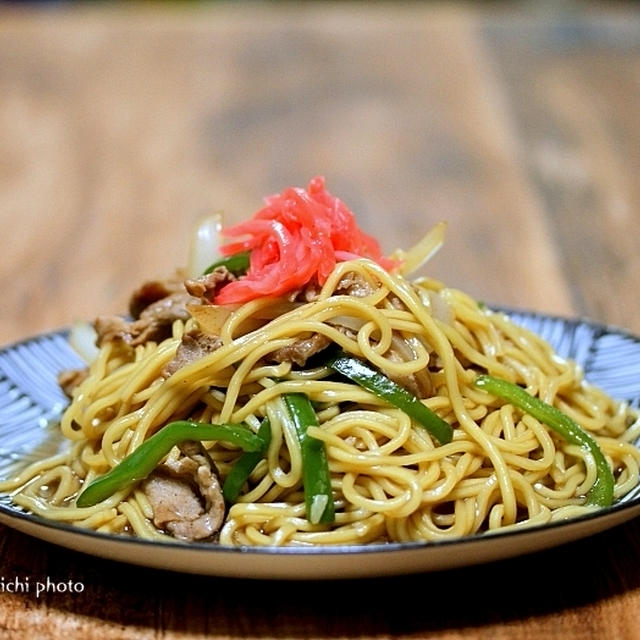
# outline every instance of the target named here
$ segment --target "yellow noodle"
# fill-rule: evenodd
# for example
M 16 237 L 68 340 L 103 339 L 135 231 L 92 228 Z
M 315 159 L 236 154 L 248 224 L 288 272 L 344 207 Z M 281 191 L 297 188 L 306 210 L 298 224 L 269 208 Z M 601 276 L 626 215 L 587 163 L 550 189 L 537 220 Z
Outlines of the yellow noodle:
M 427 277 L 413 283 L 364 259 L 339 263 L 313 301 L 296 303 L 265 298 L 231 308 L 220 330 L 221 347 L 167 376 L 164 369 L 173 358 L 185 332 L 198 327 L 194 319 L 174 324 L 170 338 L 131 349 L 114 341 L 104 343 L 60 421 L 60 433 L 72 443 L 66 452 L 35 463 L 0 485 L 0 490 L 12 492 L 15 503 L 44 517 L 94 529 L 158 540 L 172 539 L 153 524 L 153 507 L 141 486 L 123 490 L 93 508 L 77 508 L 74 501 L 83 484 L 106 472 L 172 419 L 191 419 L 209 422 L 244 422 L 255 431 L 266 416 L 271 423 L 271 440 L 264 459 L 255 467 L 236 503 L 230 507 L 218 539 L 224 545 L 344 545 L 418 540 L 435 541 L 537 524 L 585 513 L 585 497 L 597 477 L 594 460 L 578 447 L 567 443 L 536 419 L 472 386 L 477 374 L 487 372 L 520 385 L 573 418 L 596 439 L 615 474 L 615 499 L 623 497 L 640 483 L 640 453 L 633 443 L 640 435 L 636 412 L 584 381 L 580 366 L 558 357 L 544 340 L 514 323 L 508 316 L 479 306 L 470 296 Z M 454 427 L 453 440 L 442 446 L 403 412 L 355 384 L 330 377 L 332 372 L 323 364 L 304 370 L 288 362 L 273 362 L 272 355 L 316 334 L 365 360 L 401 383 L 420 383 L 429 392 L 422 402 Z M 306 517 L 302 484 L 302 457 L 297 434 L 281 397 L 287 393 L 305 393 L 315 405 L 319 422 L 307 432 L 326 446 L 337 517 L 333 524 L 311 524 Z M 209 442 L 205 445 L 223 481 L 242 452 L 222 443 Z M 359 296 L 336 292 L 347 275 L 366 283 Z M 275 308 L 285 311 L 269 321 Z M 169 455 L 174 461 L 179 454 L 175 448 Z

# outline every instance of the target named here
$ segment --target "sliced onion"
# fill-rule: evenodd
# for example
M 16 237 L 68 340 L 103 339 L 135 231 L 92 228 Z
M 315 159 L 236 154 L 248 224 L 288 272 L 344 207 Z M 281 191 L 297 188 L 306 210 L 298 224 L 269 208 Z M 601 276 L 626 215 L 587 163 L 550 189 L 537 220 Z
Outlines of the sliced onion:
M 392 335 L 391 355 L 395 354 L 401 362 L 410 362 L 416 358 L 415 350 L 407 340 L 397 335 Z M 420 392 L 420 397 L 427 397 L 431 395 L 432 391 L 432 385 L 427 368 L 413 372 L 413 378 Z M 417 338 L 410 339 L 408 340 L 419 342 Z
M 195 305 L 188 304 L 187 309 L 192 317 L 196 320 L 201 331 L 210 335 L 219 336 L 225 323 L 235 308 L 229 306 L 207 305 Z
M 99 349 L 96 344 L 97 333 L 92 325 L 87 322 L 75 322 L 72 326 L 70 330 L 68 341 L 70 345 L 87 364 L 90 364 L 98 357 Z
M 326 321 L 328 325 L 337 326 L 346 328 L 356 332 L 360 330 L 364 324 L 365 324 L 366 320 L 362 318 L 345 315 L 338 315 L 333 317 Z
M 209 266 L 220 258 L 220 237 L 223 217 L 221 213 L 215 213 L 202 218 L 195 227 L 189 251 L 189 256 L 187 268 L 187 273 L 188 277 L 195 278 L 201 275 Z
M 416 279 L 416 291 L 419 296 L 422 303 L 429 311 L 434 318 L 448 325 L 452 325 L 454 318 L 453 311 L 448 301 L 443 297 L 439 291 L 434 291 L 430 289 L 420 286 L 424 279 Z
M 231 314 L 241 306 L 238 305 L 192 304 L 188 304 L 186 307 L 190 314 L 197 322 L 200 329 L 205 333 L 212 335 L 221 335 L 224 326 Z M 262 326 L 268 321 L 272 320 L 299 307 L 301 303 L 283 301 L 258 309 L 243 321 L 241 331 L 243 333 L 253 330 Z
M 446 222 L 442 221 L 432 227 L 430 231 L 416 244 L 408 250 L 399 252 L 399 257 L 403 262 L 400 271 L 404 275 L 414 272 L 434 256 L 444 243 L 446 227 Z
M 429 291 L 427 293 L 430 303 L 430 308 L 432 316 L 436 319 L 448 325 L 453 325 L 453 313 L 451 307 L 447 301 L 441 296 L 439 292 Z

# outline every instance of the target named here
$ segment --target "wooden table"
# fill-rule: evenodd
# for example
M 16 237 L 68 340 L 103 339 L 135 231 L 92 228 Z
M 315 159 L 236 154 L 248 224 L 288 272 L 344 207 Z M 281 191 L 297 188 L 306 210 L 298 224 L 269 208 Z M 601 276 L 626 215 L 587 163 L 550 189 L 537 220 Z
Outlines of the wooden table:
M 427 272 L 485 301 L 564 315 L 584 316 L 640 333 L 640 212 L 640 12 L 624 5 L 581 9 L 579 4 L 540 12 L 487 4 L 231 4 L 73 7 L 0 9 L 0 203 L 3 311 L 0 315 L 0 337 L 3 344 L 101 313 L 123 311 L 130 290 L 144 278 L 164 275 L 185 262 L 190 228 L 203 212 L 223 210 L 229 223 L 245 218 L 259 207 L 263 196 L 324 173 L 329 188 L 356 212 L 363 228 L 380 238 L 386 251 L 408 246 L 438 220 L 448 221 L 447 243 Z M 556 549 L 493 564 L 431 574 L 352 582 L 272 583 L 198 577 L 133 567 L 70 552 L 3 528 L 0 541 L 0 638 L 441 638 L 445 639 L 636 638 L 640 636 L 640 523 L 631 522 L 594 537 Z M 12 593 L 1 587 L 16 578 L 80 584 L 81 593 Z

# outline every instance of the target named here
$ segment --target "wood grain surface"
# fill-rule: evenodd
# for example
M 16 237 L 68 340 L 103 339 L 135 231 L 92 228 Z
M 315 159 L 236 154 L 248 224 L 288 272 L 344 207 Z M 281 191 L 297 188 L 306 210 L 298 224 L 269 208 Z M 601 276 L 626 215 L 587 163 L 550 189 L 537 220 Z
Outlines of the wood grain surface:
M 332 3 L 56 5 L 50 8 L 0 7 L 0 285 L 3 296 L 0 341 L 4 344 L 102 313 L 124 311 L 130 291 L 143 279 L 165 275 L 185 262 L 190 230 L 201 214 L 221 209 L 230 224 L 258 210 L 262 197 L 323 173 L 329 189 L 354 209 L 363 228 L 380 238 L 385 250 L 409 246 L 436 221 L 447 220 L 447 243 L 425 270 L 483 301 L 570 316 L 584 316 L 640 333 L 640 253 L 636 247 L 640 222 L 640 13 L 631 5 L 541 5 Z M 509 561 L 433 574 L 353 582 L 271 583 L 198 577 L 132 567 L 81 555 L 0 527 L 0 637 L 132 639 L 256 638 L 629 639 L 640 637 L 640 524 L 632 522 L 586 540 Z M 81 592 L 11 593 L 5 586 L 17 578 L 83 586 Z

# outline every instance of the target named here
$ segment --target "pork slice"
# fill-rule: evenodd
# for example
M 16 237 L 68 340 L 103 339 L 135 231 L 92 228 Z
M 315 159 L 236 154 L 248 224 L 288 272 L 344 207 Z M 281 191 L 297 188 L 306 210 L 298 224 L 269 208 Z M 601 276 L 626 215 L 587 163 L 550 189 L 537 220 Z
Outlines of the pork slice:
M 98 316 L 93 324 L 96 334 L 96 344 L 99 347 L 109 342 L 120 341 L 127 344 L 131 341 L 131 322 L 120 316 L 110 315 L 108 316 Z
M 160 341 L 170 336 L 173 322 L 177 320 L 187 321 L 190 317 L 187 306 L 196 302 L 194 298 L 184 290 L 169 295 L 153 303 L 143 310 L 138 320 L 132 323 L 133 334 L 132 345 L 143 344 L 148 341 Z
M 177 274 L 176 277 L 167 279 L 146 281 L 133 292 L 129 301 L 129 313 L 133 319 L 138 319 L 144 310 L 154 303 L 167 297 L 177 293 L 184 293 L 185 289 L 183 280 Z
M 181 290 L 173 293 L 160 299 L 149 305 L 141 312 L 137 322 L 145 320 L 152 319 L 162 322 L 172 322 L 177 319 L 187 320 L 190 316 L 185 305 L 189 304 L 193 304 L 197 301 L 185 290 Z
M 222 287 L 238 278 L 224 266 L 219 266 L 211 272 L 197 278 L 187 279 L 184 283 L 185 288 L 191 295 L 205 303 L 210 303 Z
M 336 294 L 347 295 L 355 297 L 365 297 L 373 293 L 374 290 L 371 284 L 364 279 L 362 275 L 354 272 L 348 272 L 341 278 L 335 291 Z
M 173 358 L 165 366 L 162 372 L 163 376 L 167 377 L 171 375 L 181 368 L 196 361 L 218 349 L 222 344 L 220 337 L 204 333 L 198 330 L 194 330 L 184 334 Z
M 151 341 L 159 342 L 171 336 L 172 326 L 175 320 L 188 320 L 190 316 L 186 306 L 198 301 L 184 290 L 173 293 L 154 302 L 144 308 L 137 319 L 131 321 L 119 316 L 100 316 L 95 320 L 94 325 L 97 336 L 96 342 L 99 347 L 110 341 L 119 340 L 132 347 Z
M 270 355 L 269 359 L 276 362 L 292 362 L 301 367 L 304 366 L 309 358 L 329 346 L 332 341 L 323 334 L 313 333 L 309 337 L 301 338 L 290 345 L 279 349 L 275 351 Z
M 176 460 L 163 464 L 143 482 L 142 487 L 153 510 L 153 519 L 155 526 L 166 531 L 176 538 L 189 541 L 212 539 L 222 526 L 226 511 L 220 482 L 215 465 L 200 442 L 186 442 L 181 445 L 182 456 Z
M 316 300 L 321 290 L 320 286 L 315 279 L 306 284 L 303 288 L 292 291 L 285 298 L 291 302 L 309 303 Z

